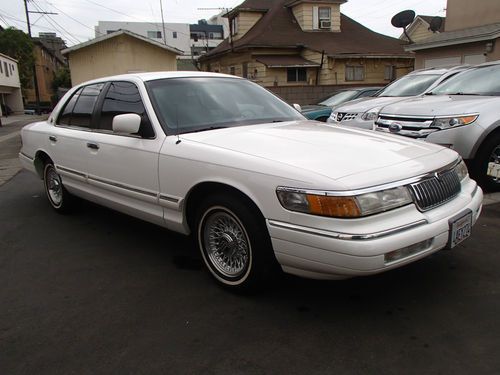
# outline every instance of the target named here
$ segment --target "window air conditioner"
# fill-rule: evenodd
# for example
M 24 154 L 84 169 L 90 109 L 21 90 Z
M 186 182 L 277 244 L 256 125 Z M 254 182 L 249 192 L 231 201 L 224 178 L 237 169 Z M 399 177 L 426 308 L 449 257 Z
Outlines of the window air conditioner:
M 331 21 L 323 20 L 321 20 L 320 23 L 320 29 L 330 29 L 331 27 Z

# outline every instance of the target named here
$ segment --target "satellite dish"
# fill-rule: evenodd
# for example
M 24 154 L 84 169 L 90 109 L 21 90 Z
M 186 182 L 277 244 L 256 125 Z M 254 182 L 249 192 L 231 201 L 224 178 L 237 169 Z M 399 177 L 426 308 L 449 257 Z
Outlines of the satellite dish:
M 441 17 L 437 16 L 433 18 L 432 18 L 429 29 L 433 32 L 435 32 L 439 31 L 442 26 L 443 22 L 443 20 Z
M 405 10 L 398 13 L 394 16 L 393 16 L 391 20 L 391 24 L 395 27 L 399 28 L 403 28 L 403 31 L 410 44 L 413 43 L 413 42 L 407 33 L 407 29 L 406 31 L 407 26 L 411 24 L 414 21 L 416 13 L 412 10 Z
M 412 10 L 405 10 L 403 11 L 398 13 L 394 16 L 393 16 L 391 20 L 391 24 L 395 27 L 400 28 L 405 28 L 412 23 L 415 18 L 416 13 Z

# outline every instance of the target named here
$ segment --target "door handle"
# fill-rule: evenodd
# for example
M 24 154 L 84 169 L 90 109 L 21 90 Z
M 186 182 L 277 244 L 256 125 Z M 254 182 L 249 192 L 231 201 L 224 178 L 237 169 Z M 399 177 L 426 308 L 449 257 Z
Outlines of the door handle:
M 57 138 L 54 136 L 49 136 L 49 140 L 53 142 L 57 142 Z
M 87 143 L 87 147 L 94 150 L 98 150 L 99 148 L 98 144 L 94 143 L 89 143 L 91 142 Z

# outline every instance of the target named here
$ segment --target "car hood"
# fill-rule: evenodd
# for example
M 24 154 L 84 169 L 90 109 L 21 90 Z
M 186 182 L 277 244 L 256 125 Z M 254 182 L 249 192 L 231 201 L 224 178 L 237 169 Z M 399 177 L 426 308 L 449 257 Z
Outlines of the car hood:
M 267 163 L 277 169 L 281 166 L 286 166 L 290 172 L 301 170 L 306 175 L 320 175 L 329 179 L 340 180 L 348 188 L 357 188 L 395 181 L 421 174 L 440 167 L 455 160 L 458 156 L 455 152 L 433 144 L 395 136 L 357 129 L 346 128 L 308 121 L 289 122 L 230 128 L 181 135 L 183 139 L 199 143 L 245 155 L 248 164 L 239 166 L 246 169 L 252 169 L 252 158 L 266 159 Z M 231 162 L 231 156 L 228 152 L 227 163 Z M 353 176 L 365 176 L 362 178 L 350 178 Z M 442 158 L 435 156 L 439 153 L 443 154 Z
M 483 107 L 491 108 L 492 103 L 497 103 L 500 107 L 500 97 L 465 95 L 441 95 L 437 96 L 430 96 L 416 97 L 392 104 L 383 108 L 380 114 L 392 114 L 412 116 L 436 116 L 459 115 L 480 112 Z
M 363 113 L 373 108 L 378 107 L 383 107 L 387 105 L 408 99 L 408 97 L 375 97 L 371 98 L 363 98 L 354 100 L 346 103 L 334 108 L 334 112 L 359 113 Z

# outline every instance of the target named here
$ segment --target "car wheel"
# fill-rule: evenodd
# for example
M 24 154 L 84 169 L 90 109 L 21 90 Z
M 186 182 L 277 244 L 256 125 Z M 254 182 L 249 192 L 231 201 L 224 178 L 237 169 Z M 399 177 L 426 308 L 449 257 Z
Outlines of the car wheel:
M 44 169 L 44 185 L 46 193 L 48 200 L 51 205 L 57 212 L 62 213 L 66 213 L 70 211 L 73 205 L 73 198 L 67 191 L 64 187 L 60 176 L 57 172 L 53 164 L 50 162 L 45 164 Z
M 500 191 L 500 178 L 495 178 L 487 175 L 488 165 L 491 162 L 495 162 L 500 163 L 500 133 L 497 133 L 490 137 L 489 137 L 481 147 L 476 158 L 475 169 L 475 176 L 482 188 L 488 191 Z
M 277 263 L 274 256 L 269 235 L 263 218 L 260 212 L 237 198 L 230 196 L 213 196 L 205 201 L 199 209 L 196 222 L 198 245 L 203 259 L 206 266 L 218 283 L 227 288 L 241 292 L 255 291 L 261 288 L 270 277 Z

